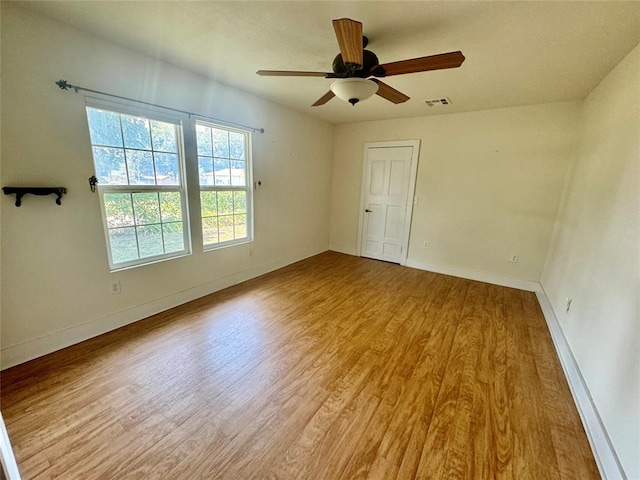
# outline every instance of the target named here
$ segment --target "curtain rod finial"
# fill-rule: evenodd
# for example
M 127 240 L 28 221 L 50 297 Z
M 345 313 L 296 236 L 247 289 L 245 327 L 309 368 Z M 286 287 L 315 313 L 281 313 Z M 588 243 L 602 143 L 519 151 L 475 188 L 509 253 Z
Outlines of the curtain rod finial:
M 60 89 L 64 90 L 68 90 L 69 86 L 70 88 L 71 86 L 66 80 L 62 80 L 62 79 L 54 83 L 59 86 Z

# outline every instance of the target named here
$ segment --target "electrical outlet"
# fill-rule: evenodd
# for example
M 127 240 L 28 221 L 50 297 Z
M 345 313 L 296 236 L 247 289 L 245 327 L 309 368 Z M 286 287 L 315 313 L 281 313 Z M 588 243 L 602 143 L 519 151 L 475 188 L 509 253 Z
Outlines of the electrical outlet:
M 121 286 L 119 281 L 115 281 L 110 284 L 110 293 L 113 295 L 121 293 Z
M 424 249 L 429 249 L 430 247 L 430 243 L 429 241 L 425 241 L 424 244 Z
M 519 260 L 519 255 L 517 254 L 512 254 L 511 257 L 511 263 L 517 263 Z
M 569 315 L 572 304 L 572 300 L 571 298 L 567 298 L 566 301 L 566 313 Z

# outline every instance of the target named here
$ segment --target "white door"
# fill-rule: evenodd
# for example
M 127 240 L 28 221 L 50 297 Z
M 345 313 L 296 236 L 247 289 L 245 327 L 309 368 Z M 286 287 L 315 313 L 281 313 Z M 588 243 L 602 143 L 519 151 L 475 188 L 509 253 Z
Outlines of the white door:
M 417 142 L 401 142 L 410 144 L 405 146 L 366 146 L 362 197 L 363 205 L 360 250 L 361 256 L 375 259 L 404 264 L 406 257 L 406 252 L 415 178 L 415 158 L 417 161 Z

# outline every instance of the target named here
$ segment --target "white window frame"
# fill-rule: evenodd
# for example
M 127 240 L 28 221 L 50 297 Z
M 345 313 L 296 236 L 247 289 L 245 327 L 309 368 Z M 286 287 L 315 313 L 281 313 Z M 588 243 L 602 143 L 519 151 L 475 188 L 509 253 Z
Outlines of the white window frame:
M 231 185 L 201 185 L 198 174 L 199 200 L 201 199 L 201 192 L 208 191 L 243 191 L 246 195 L 246 237 L 210 244 L 205 244 L 204 237 L 204 227 L 202 213 L 202 209 L 200 209 L 200 221 L 203 232 L 202 243 L 204 252 L 212 251 L 231 246 L 254 242 L 253 188 L 253 178 L 252 171 L 253 159 L 251 145 L 252 147 L 252 132 L 248 130 L 231 127 L 223 124 L 202 120 L 196 120 L 194 128 L 200 125 L 236 133 L 243 134 L 245 143 L 244 147 L 245 157 L 245 186 Z M 199 159 L 196 163 L 199 170 Z M 196 136 L 196 152 L 197 150 L 197 134 Z
M 100 198 L 100 205 L 109 265 L 112 272 L 150 264 L 190 255 L 192 251 L 191 238 L 191 228 L 189 214 L 186 169 L 186 160 L 184 142 L 183 120 L 179 117 L 145 108 L 138 108 L 128 104 L 106 101 L 86 96 L 85 102 L 87 107 L 110 111 L 115 113 L 142 117 L 153 120 L 170 123 L 176 126 L 177 136 L 178 160 L 180 176 L 180 185 L 106 185 L 98 183 L 96 190 Z M 183 221 L 183 241 L 184 249 L 179 251 L 141 258 L 125 262 L 113 263 L 112 252 L 104 198 L 105 194 L 112 193 L 151 193 L 176 192 L 180 193 Z M 95 169 L 95 158 L 93 158 L 93 144 L 90 139 L 93 163 Z M 89 127 L 89 120 L 87 116 L 87 127 Z

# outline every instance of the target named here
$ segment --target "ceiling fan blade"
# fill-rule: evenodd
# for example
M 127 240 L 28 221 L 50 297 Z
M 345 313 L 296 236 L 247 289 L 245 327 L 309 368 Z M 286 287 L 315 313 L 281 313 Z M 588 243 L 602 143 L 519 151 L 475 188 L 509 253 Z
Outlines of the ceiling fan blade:
M 464 55 L 459 51 L 429 56 L 394 62 L 379 65 L 371 69 L 371 76 L 381 77 L 434 70 L 454 68 L 460 67 L 465 59 Z
M 335 98 L 335 94 L 330 90 L 313 104 L 312 106 L 318 106 L 323 105 L 333 98 L 334 96 Z
M 362 23 L 350 19 L 344 18 L 342 19 L 333 20 L 333 25 L 342 56 L 343 63 L 348 66 L 357 66 L 357 68 L 361 68 L 363 64 L 363 44 Z
M 262 76 L 289 76 L 312 77 L 319 77 L 332 78 L 330 77 L 335 74 L 331 73 L 320 72 L 300 71 L 290 71 L 268 70 L 259 70 L 255 73 Z
M 377 79 L 370 79 L 379 85 L 376 94 L 389 101 L 395 104 L 403 103 L 410 99 L 410 97 L 395 89 L 391 87 L 385 83 Z

